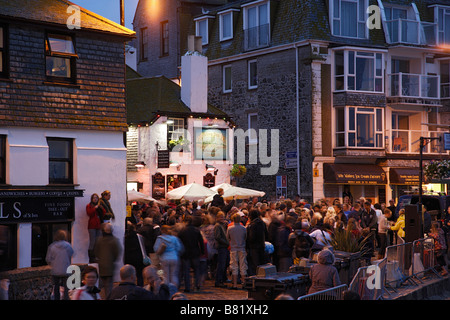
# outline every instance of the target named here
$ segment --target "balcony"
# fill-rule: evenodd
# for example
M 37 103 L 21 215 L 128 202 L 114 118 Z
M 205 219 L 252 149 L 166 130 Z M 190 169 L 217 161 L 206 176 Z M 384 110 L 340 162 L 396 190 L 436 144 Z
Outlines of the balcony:
M 443 131 L 432 131 L 410 130 L 391 129 L 389 132 L 389 145 L 387 148 L 387 152 L 394 153 L 419 153 L 420 137 L 442 137 L 440 141 L 433 140 L 423 148 L 423 154 L 447 154 L 448 152 L 444 150 L 443 143 Z
M 441 97 L 442 99 L 446 99 L 450 98 L 450 83 L 441 83 Z
M 397 73 L 388 75 L 389 83 L 389 90 L 387 90 L 389 96 L 392 97 L 423 98 L 424 99 L 440 99 L 440 91 L 439 89 L 440 77 L 436 75 L 409 74 L 407 73 Z
M 390 43 L 398 43 L 418 45 L 437 45 L 437 24 L 428 22 L 422 22 L 414 20 L 402 19 L 397 19 L 393 20 L 386 21 L 387 28 L 390 36 Z
M 265 24 L 260 26 L 244 29 L 244 41 L 243 48 L 244 46 L 244 51 L 248 51 L 263 48 L 269 46 L 270 42 L 270 24 Z

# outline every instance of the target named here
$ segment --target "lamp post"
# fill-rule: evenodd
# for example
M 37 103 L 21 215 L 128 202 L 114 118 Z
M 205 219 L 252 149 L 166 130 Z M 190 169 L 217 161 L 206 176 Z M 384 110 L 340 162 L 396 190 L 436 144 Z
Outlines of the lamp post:
M 418 211 L 419 215 L 423 220 L 422 204 L 422 200 L 423 190 L 422 186 L 423 182 L 423 149 L 427 144 L 433 140 L 436 140 L 441 141 L 441 137 L 422 137 L 421 135 L 420 140 L 420 145 L 419 172 L 419 192 Z M 423 235 L 423 222 L 422 225 L 422 233 Z

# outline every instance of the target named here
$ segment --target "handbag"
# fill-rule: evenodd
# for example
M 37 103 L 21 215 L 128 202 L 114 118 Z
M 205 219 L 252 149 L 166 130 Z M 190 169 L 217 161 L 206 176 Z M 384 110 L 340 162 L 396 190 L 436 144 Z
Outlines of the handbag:
M 150 265 L 151 265 L 151 260 L 149 256 L 146 253 L 144 246 L 144 239 L 142 235 L 138 234 L 137 234 L 141 250 L 143 258 L 143 264 L 147 266 Z

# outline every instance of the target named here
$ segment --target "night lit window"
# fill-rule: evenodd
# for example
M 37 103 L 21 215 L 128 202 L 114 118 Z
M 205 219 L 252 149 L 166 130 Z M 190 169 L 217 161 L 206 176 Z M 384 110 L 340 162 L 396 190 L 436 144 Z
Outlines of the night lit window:
M 60 34 L 49 34 L 46 35 L 45 43 L 46 49 L 46 75 L 48 79 L 52 81 L 75 82 L 76 76 L 75 68 L 77 55 L 75 51 L 75 48 L 72 36 Z

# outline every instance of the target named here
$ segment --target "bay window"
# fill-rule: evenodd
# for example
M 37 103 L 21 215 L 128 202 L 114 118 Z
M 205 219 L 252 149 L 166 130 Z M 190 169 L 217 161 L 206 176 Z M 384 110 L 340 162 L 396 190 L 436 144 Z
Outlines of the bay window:
M 335 91 L 355 91 L 378 92 L 383 92 L 384 85 L 383 72 L 383 53 L 378 53 L 361 51 L 345 50 L 340 50 L 335 52 L 334 70 L 335 82 Z
M 450 44 L 450 7 L 446 6 L 436 6 L 434 7 L 435 11 L 434 12 L 435 22 L 438 26 L 438 43 L 441 44 Z
M 382 108 L 362 107 L 335 107 L 335 147 L 342 147 L 369 148 L 384 148 L 383 135 L 383 119 L 384 117 Z

